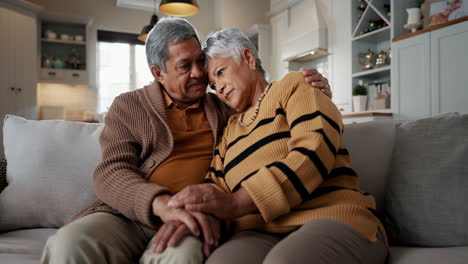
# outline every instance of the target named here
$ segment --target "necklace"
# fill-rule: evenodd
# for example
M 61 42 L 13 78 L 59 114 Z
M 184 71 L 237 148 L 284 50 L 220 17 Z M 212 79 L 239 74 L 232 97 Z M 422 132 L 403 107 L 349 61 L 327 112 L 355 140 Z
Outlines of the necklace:
M 266 94 L 271 86 L 271 82 L 265 89 L 257 101 L 255 109 L 254 114 L 250 120 L 246 123 L 243 123 L 242 121 L 244 114 L 245 113 L 241 113 L 238 118 L 238 122 L 242 127 L 246 127 L 253 123 L 255 120 L 259 112 L 259 110 L 260 104 Z

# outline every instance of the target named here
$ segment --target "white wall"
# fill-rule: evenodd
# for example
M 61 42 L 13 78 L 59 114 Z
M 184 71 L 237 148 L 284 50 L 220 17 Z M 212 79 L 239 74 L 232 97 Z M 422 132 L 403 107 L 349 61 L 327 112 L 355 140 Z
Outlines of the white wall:
M 250 27 L 255 24 L 269 24 L 267 13 L 269 10 L 269 0 L 215 0 L 218 6 L 219 14 L 221 14 L 219 24 L 220 28 L 236 27 L 244 31 Z
M 330 17 L 328 20 L 328 39 L 329 51 L 331 54 L 329 60 L 329 79 L 333 93 L 333 100 L 337 105 L 339 109 L 351 111 L 351 33 L 351 1 L 343 0 L 332 0 L 330 4 Z

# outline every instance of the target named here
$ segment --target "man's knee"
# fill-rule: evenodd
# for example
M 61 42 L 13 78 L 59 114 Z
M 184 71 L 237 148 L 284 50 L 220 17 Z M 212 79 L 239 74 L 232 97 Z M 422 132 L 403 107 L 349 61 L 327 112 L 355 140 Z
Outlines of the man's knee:
M 159 254 L 152 252 L 151 246 L 148 246 L 142 257 L 141 256 L 139 264 L 155 264 L 159 263 L 176 264 L 199 264 L 203 263 L 204 258 L 202 250 L 202 243 L 199 239 L 191 236 L 185 238 L 175 247 L 169 247 L 163 252 Z

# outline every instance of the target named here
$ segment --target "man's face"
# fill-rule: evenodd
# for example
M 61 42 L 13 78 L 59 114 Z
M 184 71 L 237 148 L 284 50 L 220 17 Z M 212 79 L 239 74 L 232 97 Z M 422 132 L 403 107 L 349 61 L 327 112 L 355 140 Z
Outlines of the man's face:
M 175 102 L 184 106 L 190 105 L 196 102 L 205 95 L 208 82 L 207 79 L 207 75 L 204 66 L 204 55 L 198 42 L 195 38 L 190 38 L 176 43 L 172 43 L 168 45 L 169 58 L 165 62 L 166 72 L 163 71 L 153 66 L 152 71 L 157 80 L 162 84 L 169 95 Z

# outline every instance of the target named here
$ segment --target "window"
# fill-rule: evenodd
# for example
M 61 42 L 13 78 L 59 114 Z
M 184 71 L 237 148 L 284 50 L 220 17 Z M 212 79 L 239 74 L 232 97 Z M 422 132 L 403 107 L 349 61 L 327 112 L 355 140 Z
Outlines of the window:
M 123 34 L 130 35 L 126 33 L 117 33 L 113 32 L 114 39 L 109 40 L 108 36 L 102 34 L 103 31 L 98 31 L 98 108 L 98 112 L 107 112 L 115 97 L 122 93 L 137 89 L 149 84 L 154 80 L 149 69 L 147 64 L 144 45 L 131 41 L 115 39 L 115 35 Z M 120 43 L 122 42 L 132 42 L 134 43 Z M 107 30 L 105 33 L 109 33 Z

